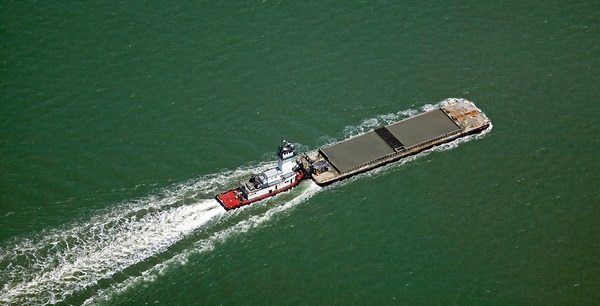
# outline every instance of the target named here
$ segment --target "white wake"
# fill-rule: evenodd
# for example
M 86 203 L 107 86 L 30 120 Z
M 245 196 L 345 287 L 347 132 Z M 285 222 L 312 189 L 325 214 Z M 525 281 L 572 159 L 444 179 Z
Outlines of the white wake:
M 275 216 L 305 201 L 322 189 L 311 181 L 302 182 L 293 192 L 294 198 L 283 201 L 277 200 L 281 195 L 267 201 L 284 202 L 254 210 L 253 205 L 261 207 L 259 203 L 237 210 L 225 212 L 211 196 L 229 187 L 241 178 L 273 167 L 273 163 L 263 163 L 205 176 L 180 184 L 157 195 L 130 202 L 118 204 L 113 209 L 99 213 L 88 220 L 45 231 L 33 238 L 20 238 L 0 248 L 0 304 L 19 305 L 37 305 L 63 302 L 86 290 L 92 290 L 84 304 L 92 304 L 109 299 L 115 293 L 157 276 L 160 271 L 171 266 L 183 263 L 193 254 L 212 250 L 215 246 L 235 234 L 244 233 L 269 221 Z M 426 105 L 419 110 L 410 109 L 395 113 L 380 115 L 366 120 L 355 126 L 349 126 L 344 129 L 344 137 L 350 137 L 365 133 L 379 126 L 388 124 L 449 103 L 451 98 L 434 105 Z M 192 242 L 193 246 L 177 251 L 137 276 L 128 276 L 123 280 L 111 280 L 116 275 L 133 266 L 165 252 L 178 242 L 199 232 L 208 234 Z M 374 175 L 392 167 L 396 167 L 436 151 L 450 150 L 465 142 L 484 137 L 492 130 L 492 126 L 480 134 L 464 137 L 417 154 L 401 161 L 358 176 L 358 178 Z M 217 231 L 215 225 L 229 224 Z M 104 280 L 109 280 L 104 286 L 98 285 Z

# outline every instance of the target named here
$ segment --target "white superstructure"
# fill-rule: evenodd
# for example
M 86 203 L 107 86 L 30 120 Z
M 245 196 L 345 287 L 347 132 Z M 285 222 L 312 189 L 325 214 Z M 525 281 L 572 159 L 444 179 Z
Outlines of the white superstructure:
M 240 190 L 248 201 L 277 191 L 288 186 L 293 183 L 296 175 L 295 171 L 297 167 L 297 163 L 295 157 L 295 149 L 294 145 L 284 141 L 278 151 L 278 162 L 277 167 L 268 170 L 262 173 L 240 183 Z

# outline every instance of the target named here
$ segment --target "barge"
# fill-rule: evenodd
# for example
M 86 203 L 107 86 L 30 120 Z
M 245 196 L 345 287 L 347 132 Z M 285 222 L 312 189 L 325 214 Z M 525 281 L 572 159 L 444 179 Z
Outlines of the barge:
M 366 133 L 303 154 L 296 159 L 293 145 L 284 142 L 278 152 L 279 160 L 277 168 L 270 170 L 241 183 L 239 187 L 216 196 L 220 204 L 227 210 L 240 207 L 289 189 L 295 186 L 304 178 L 310 178 L 320 187 L 402 159 L 428 149 L 468 135 L 480 133 L 490 127 L 491 123 L 484 113 L 471 102 L 465 99 L 450 99 L 435 108 L 404 120 L 374 129 Z
M 316 184 L 323 186 L 343 179 L 407 157 L 441 144 L 452 141 L 460 137 L 482 132 L 490 126 L 490 120 L 470 101 L 463 99 L 449 99 L 446 104 L 431 110 L 389 125 L 381 127 L 361 135 L 303 154 L 299 159 L 302 167 Z

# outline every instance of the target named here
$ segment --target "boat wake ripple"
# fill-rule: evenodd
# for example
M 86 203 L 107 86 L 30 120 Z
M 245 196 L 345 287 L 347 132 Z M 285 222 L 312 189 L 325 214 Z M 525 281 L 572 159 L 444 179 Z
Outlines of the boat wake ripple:
M 273 163 L 261 163 L 205 176 L 180 184 L 155 195 L 134 201 L 116 204 L 114 208 L 96 213 L 93 217 L 58 228 L 45 230 L 33 237 L 20 237 L 0 247 L 0 304 L 15 305 L 33 305 L 63 303 L 70 304 L 94 304 L 108 300 L 116 293 L 157 277 L 165 269 L 182 264 L 193 254 L 209 251 L 232 235 L 243 233 L 266 223 L 274 217 L 305 201 L 321 190 L 314 182 L 306 180 L 293 190 L 291 199 L 281 200 L 283 194 L 250 206 L 227 212 L 211 197 L 216 193 L 230 187 L 242 178 L 254 173 L 261 172 L 273 167 Z M 413 115 L 420 111 L 410 109 L 396 113 L 378 116 L 364 121 L 357 126 L 347 127 L 344 131 L 346 137 L 356 136 L 383 124 L 388 124 Z M 396 166 L 434 151 L 451 149 L 471 139 L 484 137 L 492 128 L 481 134 L 467 137 L 436 147 L 384 168 Z M 179 242 L 190 240 L 183 248 L 174 248 Z M 434 105 L 425 106 L 431 108 L 440 106 L 451 101 L 446 100 Z
M 98 218 L 86 224 L 76 225 L 64 230 L 53 230 L 37 241 L 26 240 L 2 254 L 3 274 L 2 278 L 3 286 L 0 301 L 17 304 L 51 304 L 64 301 L 75 293 L 96 285 L 101 279 L 109 279 L 117 272 L 165 250 L 176 241 L 204 225 L 224 212 L 215 200 L 205 200 L 194 204 L 171 208 L 154 213 L 150 213 L 138 218 L 134 215 L 130 217 L 106 216 L 107 218 Z
M 111 295 L 116 289 L 129 286 L 172 264 L 184 262 L 189 255 L 198 252 L 211 250 L 216 242 L 221 242 L 233 234 L 242 233 L 267 221 L 274 215 L 304 201 L 321 188 L 307 181 L 293 191 L 294 198 L 276 206 L 265 209 L 264 204 L 226 212 L 212 197 L 216 191 L 229 187 L 240 178 L 273 167 L 269 162 L 199 178 L 164 191 L 158 196 L 152 196 L 132 202 L 117 204 L 115 208 L 99 213 L 90 219 L 58 228 L 45 230 L 34 237 L 21 238 L 0 247 L 0 304 L 17 305 L 35 305 L 60 303 L 79 304 L 89 301 L 96 301 Z M 172 250 L 172 246 L 201 232 L 204 238 L 188 243 L 185 248 Z M 154 265 L 149 268 L 131 268 L 149 261 Z M 268 203 L 279 198 L 275 197 L 263 203 Z
M 150 269 L 139 276 L 131 277 L 125 281 L 113 285 L 109 288 L 100 290 L 92 297 L 85 301 L 84 305 L 94 305 L 103 302 L 110 301 L 111 297 L 118 293 L 123 292 L 142 283 L 156 279 L 165 269 L 182 264 L 186 263 L 188 258 L 193 255 L 199 253 L 213 250 L 216 244 L 226 241 L 230 237 L 241 233 L 245 233 L 252 229 L 265 224 L 275 216 L 289 210 L 295 206 L 304 202 L 322 189 L 312 181 L 303 181 L 296 189 L 301 189 L 301 193 L 291 200 L 284 203 L 285 204 L 275 206 L 264 212 L 245 218 L 222 230 L 216 231 L 206 238 L 195 241 L 193 247 L 189 248 L 170 259 L 160 263 Z M 226 212 L 226 214 L 236 214 L 252 208 L 255 205 L 261 205 L 257 203 L 250 206 L 246 206 L 238 209 Z M 264 200 L 268 202 L 281 196 L 281 194 L 271 199 Z

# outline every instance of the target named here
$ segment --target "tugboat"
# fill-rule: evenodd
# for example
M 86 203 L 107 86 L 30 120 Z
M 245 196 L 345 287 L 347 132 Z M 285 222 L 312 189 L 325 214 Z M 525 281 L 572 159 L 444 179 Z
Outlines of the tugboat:
M 239 187 L 217 195 L 215 198 L 225 210 L 235 209 L 288 190 L 297 185 L 303 179 L 305 172 L 300 168 L 295 156 L 295 148 L 293 144 L 289 143 L 284 140 L 279 148 L 277 153 L 278 159 L 277 167 L 268 170 L 258 175 L 253 176 L 248 179 L 241 182 Z

